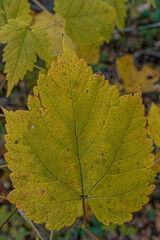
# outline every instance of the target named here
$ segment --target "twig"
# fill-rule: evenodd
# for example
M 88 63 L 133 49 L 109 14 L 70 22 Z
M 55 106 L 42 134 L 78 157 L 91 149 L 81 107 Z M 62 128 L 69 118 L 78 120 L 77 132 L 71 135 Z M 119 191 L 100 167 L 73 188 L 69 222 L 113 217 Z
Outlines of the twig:
M 38 69 L 39 70 L 45 70 L 43 68 L 39 67 L 39 66 L 34 64 L 34 67 Z
M 14 209 L 7 218 L 0 226 L 0 229 L 2 229 L 5 224 L 10 220 L 12 216 L 16 213 L 17 209 L 15 207 Z
M 85 229 L 81 228 L 94 240 L 100 240 L 99 236 L 98 238 L 97 235 L 89 228 L 91 227 L 86 227 Z
M 4 196 L 0 195 L 0 199 L 2 199 L 6 200 L 8 199 Z
M 3 164 L 5 165 L 0 165 L 0 169 L 3 168 L 7 167 L 7 164 Z
M 33 230 L 34 228 L 34 230 L 38 236 L 41 240 L 46 240 L 46 238 L 41 236 L 40 232 L 38 230 L 35 226 L 29 219 L 25 217 L 23 212 L 21 210 L 17 209 L 18 211 L 21 215 L 27 222 L 32 228 Z
M 5 118 L 5 115 L 0 113 L 0 117 L 1 117 Z
M 6 81 L 6 77 L 5 76 L 0 86 L 0 92 L 2 90 L 4 86 Z
M 40 9 L 50 14 L 52 14 L 49 10 L 42 5 L 38 0 L 32 0 Z
M 50 26 L 43 28 L 46 30 L 64 21 L 64 19 L 61 19 L 61 20 L 55 23 L 50 25 Z
M 130 27 L 124 28 L 123 32 L 125 33 L 128 32 L 137 31 L 149 29 L 160 27 L 160 22 L 155 23 L 146 25 L 145 25 L 134 27 Z M 114 33 L 117 34 L 117 33 L 121 33 L 117 28 Z
M 53 240 L 53 235 L 54 231 L 51 231 L 49 240 Z

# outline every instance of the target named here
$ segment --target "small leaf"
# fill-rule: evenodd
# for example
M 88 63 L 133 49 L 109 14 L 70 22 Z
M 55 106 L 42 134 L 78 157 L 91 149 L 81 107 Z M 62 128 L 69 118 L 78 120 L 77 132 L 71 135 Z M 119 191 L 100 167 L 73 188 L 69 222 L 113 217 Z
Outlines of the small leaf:
M 158 106 L 154 103 L 153 102 L 149 111 L 148 122 L 148 128 L 150 136 L 158 147 L 160 147 L 160 107 Z
M 35 62 L 37 58 L 36 54 L 42 59 L 48 62 L 50 61 L 49 56 L 50 56 L 49 51 L 49 45 L 47 35 L 44 30 L 37 27 L 33 27 L 29 28 L 23 21 L 17 20 L 9 20 L 7 24 L 1 28 L 0 33 L 0 41 L 5 44 L 7 44 L 5 48 L 4 47 L 3 61 L 6 62 L 5 67 L 5 73 L 7 73 L 8 87 L 7 96 L 9 96 L 14 86 L 21 80 L 22 80 L 27 71 L 27 70 L 32 71 Z
M 88 44 L 101 45 L 105 41 L 109 41 L 114 30 L 113 25 L 116 15 L 115 10 L 106 2 L 99 0 L 62 0 L 55 0 L 55 11 L 61 15 L 65 20 L 65 31 L 71 38 L 75 43 L 85 45 L 83 44 Z
M 0 24 L 2 24 L 2 25 L 7 23 L 9 19 L 14 19 L 19 18 L 21 20 L 25 21 L 25 23 L 30 23 L 31 19 L 31 16 L 29 15 L 30 9 L 30 3 L 29 5 L 28 0 L 1 0 L 0 3 Z
M 64 53 L 58 57 L 58 62 L 53 62 L 47 76 L 40 74 L 37 86 L 34 91 L 34 96 L 29 96 L 28 101 L 29 111 L 4 111 L 7 122 L 6 148 L 8 152 L 4 155 L 12 172 L 11 177 L 15 189 L 9 194 L 8 199 L 24 212 L 26 217 L 39 223 L 46 222 L 46 227 L 51 230 L 55 229 L 59 230 L 65 226 L 69 226 L 74 222 L 79 210 L 83 198 L 88 201 L 96 217 L 105 224 L 114 223 L 121 224 L 132 219 L 132 212 L 137 211 L 148 201 L 148 196 L 153 190 L 153 185 L 149 185 L 151 180 L 154 176 L 151 168 L 154 163 L 152 155 L 152 141 L 148 139 L 145 127 L 144 107 L 142 101 L 141 93 L 119 97 L 119 93 L 115 86 L 109 87 L 109 83 L 100 74 L 93 74 L 92 70 L 83 59 L 79 60 L 76 54 L 70 50 L 64 41 Z
M 125 86 L 126 91 L 131 92 L 136 92 L 140 86 L 143 92 L 151 92 L 155 90 L 156 88 L 153 84 L 158 81 L 159 77 L 159 72 L 156 70 L 147 66 L 142 66 L 144 67 L 140 70 L 139 70 L 134 66 L 134 62 L 132 56 L 133 55 L 128 54 L 120 58 L 116 61 L 119 78 L 121 78 L 122 79 Z

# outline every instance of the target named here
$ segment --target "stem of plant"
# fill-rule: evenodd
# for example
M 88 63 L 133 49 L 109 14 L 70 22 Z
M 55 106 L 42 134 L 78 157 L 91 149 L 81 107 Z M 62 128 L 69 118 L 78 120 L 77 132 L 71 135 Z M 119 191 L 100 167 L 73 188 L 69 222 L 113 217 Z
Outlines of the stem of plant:
M 50 26 L 43 28 L 46 30 L 64 21 L 64 19 L 61 19 L 61 20 L 55 23 L 50 25 Z
M 1 117 L 5 118 L 5 115 L 0 113 L 0 117 Z
M 8 199 L 4 196 L 0 195 L 0 199 L 2 199 L 6 200 Z
M 39 67 L 39 66 L 34 64 L 34 67 L 38 69 L 39 70 L 45 70 L 43 68 Z
M 49 10 L 42 5 L 38 0 L 32 0 L 40 9 L 50 14 L 52 14 Z
M 84 228 L 87 227 L 86 216 L 86 212 L 85 203 L 85 199 L 83 197 L 82 201 L 83 215 L 83 220 Z
M 15 213 L 17 211 L 16 207 L 7 218 L 0 226 L 0 229 L 2 229 L 4 225 L 8 222 Z
M 5 165 L 0 165 L 0 169 L 3 168 L 7 167 L 7 164 L 3 164 Z
M 51 231 L 49 240 L 53 240 L 53 232 L 55 231 Z

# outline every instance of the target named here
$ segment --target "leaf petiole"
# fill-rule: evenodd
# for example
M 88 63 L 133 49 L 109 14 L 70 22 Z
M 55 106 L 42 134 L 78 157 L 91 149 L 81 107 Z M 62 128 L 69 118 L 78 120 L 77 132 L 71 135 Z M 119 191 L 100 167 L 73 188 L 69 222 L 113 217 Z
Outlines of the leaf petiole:
M 8 222 L 9 222 L 9 221 L 14 214 L 16 213 L 17 209 L 15 208 L 10 214 L 4 222 L 0 225 L 0 229 L 2 229 L 4 225 Z

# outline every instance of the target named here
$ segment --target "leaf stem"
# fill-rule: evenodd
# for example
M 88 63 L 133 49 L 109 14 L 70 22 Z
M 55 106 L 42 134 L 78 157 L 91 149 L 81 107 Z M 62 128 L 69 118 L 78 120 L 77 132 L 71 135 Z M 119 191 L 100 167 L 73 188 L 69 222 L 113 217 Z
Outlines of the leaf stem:
M 86 218 L 86 211 L 85 204 L 85 200 L 86 199 L 82 198 L 82 202 L 83 214 L 83 219 L 84 229 L 87 225 Z
M 12 216 L 16 213 L 17 209 L 15 208 L 10 214 L 4 222 L 0 225 L 0 229 L 2 229 L 5 224 L 10 220 Z
M 49 25 L 50 26 L 43 28 L 46 30 L 64 21 L 64 19 L 61 19 L 61 20 L 53 24 Z
M 0 169 L 3 168 L 7 167 L 7 164 L 3 164 L 5 165 L 0 165 Z
M 42 5 L 38 0 L 32 0 L 40 9 L 50 14 L 52 14 L 49 10 Z

